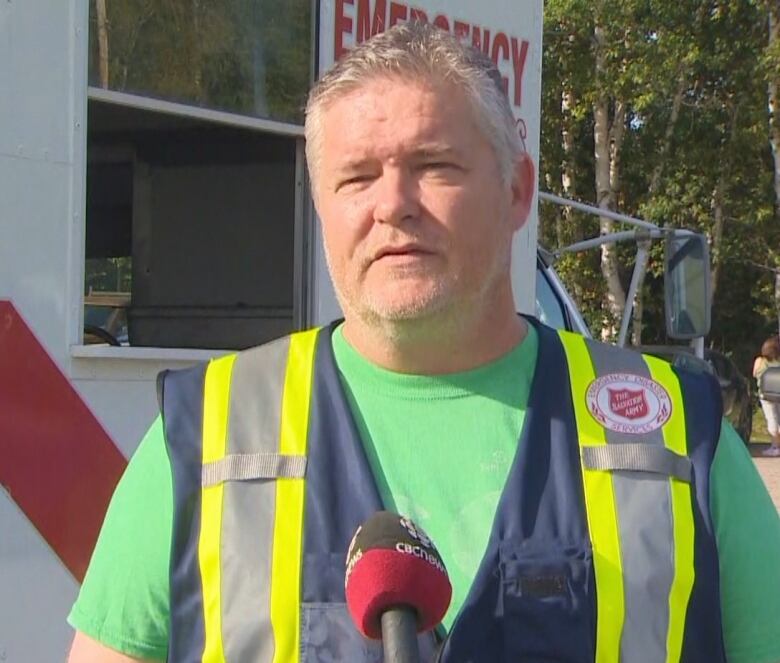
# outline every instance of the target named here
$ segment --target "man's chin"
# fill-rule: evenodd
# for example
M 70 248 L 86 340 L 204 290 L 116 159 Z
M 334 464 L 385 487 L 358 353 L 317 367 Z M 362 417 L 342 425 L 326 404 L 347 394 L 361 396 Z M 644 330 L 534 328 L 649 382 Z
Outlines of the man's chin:
M 393 298 L 381 299 L 377 298 L 367 301 L 364 310 L 367 316 L 379 323 L 406 325 L 429 320 L 445 313 L 450 307 L 450 299 L 440 292 L 436 292 L 405 299 Z

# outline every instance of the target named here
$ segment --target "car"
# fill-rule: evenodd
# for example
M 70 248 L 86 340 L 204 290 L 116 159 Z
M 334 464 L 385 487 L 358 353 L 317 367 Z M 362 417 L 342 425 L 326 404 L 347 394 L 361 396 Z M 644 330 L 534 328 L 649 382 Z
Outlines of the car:
M 745 443 L 749 443 L 752 430 L 752 405 L 751 384 L 739 371 L 732 360 L 722 353 L 711 349 L 704 349 L 704 360 L 697 357 L 690 346 L 672 345 L 645 345 L 632 348 L 643 353 L 659 357 L 668 361 L 674 366 L 711 374 L 718 380 L 722 394 L 724 415 L 729 420 Z
M 591 334 L 575 303 L 551 265 L 548 251 L 540 247 L 537 253 L 535 306 L 535 316 L 543 323 L 556 329 L 572 331 L 589 338 Z

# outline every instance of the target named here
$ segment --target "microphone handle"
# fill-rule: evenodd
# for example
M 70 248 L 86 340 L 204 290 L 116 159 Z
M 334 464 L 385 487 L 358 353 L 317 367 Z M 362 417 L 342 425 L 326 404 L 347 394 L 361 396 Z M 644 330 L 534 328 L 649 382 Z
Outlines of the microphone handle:
M 410 607 L 397 607 L 386 610 L 381 616 L 381 627 L 384 657 L 384 663 L 420 663 L 417 635 L 417 621 L 416 612 Z

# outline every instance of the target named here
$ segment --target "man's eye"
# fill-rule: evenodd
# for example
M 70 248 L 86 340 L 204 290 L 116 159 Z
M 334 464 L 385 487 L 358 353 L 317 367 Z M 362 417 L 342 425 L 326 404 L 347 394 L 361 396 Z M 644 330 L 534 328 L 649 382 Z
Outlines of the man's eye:
M 445 172 L 459 170 L 456 163 L 444 161 L 432 161 L 423 163 L 421 167 L 422 170 L 428 172 Z
M 371 176 L 367 174 L 361 174 L 359 175 L 355 175 L 351 177 L 343 179 L 338 186 L 339 189 L 348 186 L 360 184 L 370 181 Z

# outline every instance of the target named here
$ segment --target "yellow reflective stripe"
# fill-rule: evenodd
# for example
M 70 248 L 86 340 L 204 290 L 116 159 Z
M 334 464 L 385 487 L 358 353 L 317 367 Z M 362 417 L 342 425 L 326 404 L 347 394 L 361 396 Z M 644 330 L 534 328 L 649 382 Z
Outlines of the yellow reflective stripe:
M 694 543 L 695 531 L 692 502 L 692 485 L 674 478 L 670 479 L 674 542 L 674 574 L 669 599 L 669 628 L 667 636 L 667 663 L 679 663 L 681 655 L 687 610 L 695 578 L 694 561 Z M 666 388 L 672 403 L 672 414 L 662 429 L 665 446 L 680 455 L 687 455 L 687 441 L 683 403 L 678 379 L 668 363 L 653 357 L 644 357 L 650 371 L 651 377 Z
M 203 656 L 202 660 L 211 663 L 223 663 L 225 658 L 222 636 L 220 555 L 222 523 L 223 484 L 203 488 L 201 495 L 201 525 L 198 546 L 198 558 L 202 583 L 205 637 Z M 224 458 L 226 452 L 228 411 L 231 375 L 236 355 L 229 355 L 209 362 L 205 375 L 202 437 L 203 441 L 202 460 L 203 464 Z
M 596 663 L 614 663 L 620 660 L 620 644 L 625 615 L 625 606 L 620 542 L 618 531 L 618 518 L 612 478 L 609 471 L 590 470 L 582 466 L 587 518 L 593 551 L 597 592 Z M 587 389 L 595 377 L 592 361 L 583 337 L 571 333 L 559 332 L 566 353 L 580 446 L 601 446 L 607 444 L 604 429 L 589 412 L 586 400 Z
M 271 575 L 271 618 L 275 642 L 274 663 L 294 663 L 299 660 L 300 646 L 300 595 L 305 485 L 303 479 L 279 478 L 276 482 L 276 513 L 275 517 Z M 295 334 L 291 337 L 283 394 L 279 451 L 281 454 L 306 455 L 310 403 L 316 338 L 319 329 L 309 331 Z

